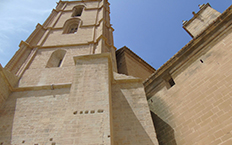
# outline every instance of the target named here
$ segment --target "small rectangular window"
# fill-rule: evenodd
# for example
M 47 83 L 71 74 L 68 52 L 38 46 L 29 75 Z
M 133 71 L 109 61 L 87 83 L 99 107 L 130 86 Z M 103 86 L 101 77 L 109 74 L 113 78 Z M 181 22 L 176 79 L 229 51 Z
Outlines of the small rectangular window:
M 171 77 L 168 82 L 170 86 L 171 87 L 175 85 L 175 83 L 173 79 Z
M 175 85 L 176 84 L 174 80 L 173 79 L 170 74 L 168 75 L 166 75 L 163 79 L 166 85 L 167 89 L 169 89 Z

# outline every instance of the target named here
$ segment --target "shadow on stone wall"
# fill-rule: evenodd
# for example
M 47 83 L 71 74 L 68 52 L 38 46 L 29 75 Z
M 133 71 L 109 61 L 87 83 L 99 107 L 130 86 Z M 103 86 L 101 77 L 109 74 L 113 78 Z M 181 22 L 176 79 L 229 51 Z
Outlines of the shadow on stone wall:
M 132 102 L 129 101 L 127 97 L 133 97 L 131 96 L 125 96 L 121 89 L 132 90 L 140 87 L 140 86 L 136 84 L 132 84 L 128 85 L 127 84 L 125 85 L 121 85 L 119 88 L 119 85 L 115 85 L 112 89 L 114 90 L 112 91 L 114 95 L 112 96 L 113 108 L 113 114 L 114 138 L 115 144 L 122 145 L 126 144 L 135 145 L 154 145 L 154 144 L 150 137 L 142 125 L 134 111 L 135 108 L 132 108 L 131 105 Z M 134 98 L 137 96 L 133 96 Z
M 174 130 L 173 129 L 170 125 L 165 122 L 154 113 L 151 110 L 151 114 L 154 125 L 156 131 L 157 137 L 159 144 L 160 145 L 177 145 L 175 138 Z

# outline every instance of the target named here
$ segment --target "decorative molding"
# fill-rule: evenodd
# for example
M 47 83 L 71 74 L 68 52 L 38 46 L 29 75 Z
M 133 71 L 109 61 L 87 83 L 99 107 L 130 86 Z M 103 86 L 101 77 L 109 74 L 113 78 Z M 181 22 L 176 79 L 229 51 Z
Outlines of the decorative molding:
M 33 50 L 32 50 L 27 58 L 20 68 L 16 74 L 16 77 L 17 75 L 20 79 L 21 77 L 26 70 L 29 66 L 34 58 L 36 53 L 37 53 L 38 48 L 33 48 Z
M 62 1 L 60 2 L 67 3 L 78 3 L 89 2 L 98 1 L 96 2 L 101 2 L 103 0 L 82 0 L 78 1 Z
M 56 17 L 59 12 L 58 10 L 54 9 L 53 9 L 51 13 L 44 23 L 43 24 L 44 28 L 45 26 L 46 28 L 55 17 L 55 15 Z
M 19 45 L 19 47 L 21 47 L 25 46 L 31 49 L 33 49 L 33 47 L 28 43 L 24 41 L 21 41 Z
M 4 73 L 4 69 L 0 63 L 0 73 L 8 87 L 10 91 L 13 91 L 13 87 L 10 82 L 6 76 L 5 71 Z
M 85 6 L 84 10 L 88 11 L 89 9 L 89 11 L 92 10 L 101 10 L 102 8 L 106 8 L 107 11 L 109 12 L 109 11 L 106 6 L 103 5 L 99 7 L 89 8 L 88 8 Z M 67 10 L 61 9 L 59 10 L 55 10 L 58 12 L 71 12 L 74 10 L 72 9 Z M 77 2 L 83 3 L 84 2 L 78 1 L 74 1 Z M 70 1 L 69 0 L 69 2 L 70 2 Z M 78 6 L 78 5 L 77 4 L 77 6 Z M 75 6 L 74 5 L 74 7 L 75 7 Z
M 32 49 L 33 47 L 28 43 L 24 41 L 21 41 L 19 45 L 20 48 L 19 49 L 10 60 L 6 65 L 5 68 L 9 70 L 10 72 L 12 68 L 15 64 L 15 62 L 16 64 L 18 60 L 23 54 L 27 48 Z
M 117 84 L 130 83 L 142 83 L 143 82 L 142 79 L 138 78 L 132 78 L 134 79 L 130 78 L 132 79 L 129 78 L 127 79 L 115 79 L 113 82 L 113 84 Z
M 31 91 L 46 90 L 62 89 L 63 88 L 71 88 L 71 83 L 67 83 L 65 84 L 53 84 L 49 85 L 37 86 L 25 87 L 13 88 L 13 90 L 11 91 L 16 92 Z
M 72 17 L 74 18 L 71 18 L 67 20 L 66 21 L 63 26 L 63 33 L 61 34 L 68 34 L 69 32 L 68 33 L 70 26 L 73 26 L 71 25 L 75 24 L 79 27 L 82 23 L 81 19 L 76 17 Z

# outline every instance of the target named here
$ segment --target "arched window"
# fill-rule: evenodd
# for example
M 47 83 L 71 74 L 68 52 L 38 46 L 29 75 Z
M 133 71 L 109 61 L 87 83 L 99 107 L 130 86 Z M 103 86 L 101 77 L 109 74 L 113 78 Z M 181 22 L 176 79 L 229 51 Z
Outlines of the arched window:
M 61 67 L 64 57 L 66 53 L 66 51 L 64 50 L 59 49 L 61 50 L 57 50 L 53 52 L 49 59 L 47 63 L 46 68 L 57 67 Z
M 80 23 L 80 19 L 78 18 L 72 18 L 68 20 L 67 20 L 64 25 L 63 28 L 64 29 L 63 34 L 65 34 L 76 33 L 78 29 Z
M 72 17 L 76 17 L 81 16 L 82 12 L 83 12 L 84 6 L 82 5 L 77 5 L 79 6 L 75 6 L 73 9 Z

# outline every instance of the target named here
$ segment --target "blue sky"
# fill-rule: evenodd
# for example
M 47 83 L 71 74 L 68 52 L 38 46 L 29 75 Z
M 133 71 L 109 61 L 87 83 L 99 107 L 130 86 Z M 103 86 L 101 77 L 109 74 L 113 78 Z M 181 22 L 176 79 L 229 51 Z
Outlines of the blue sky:
M 198 5 L 209 2 L 213 8 L 221 12 L 227 9 L 232 4 L 231 0 L 164 0 L 108 0 L 111 4 L 111 24 L 113 24 L 114 32 L 114 40 L 115 46 L 119 49 L 125 45 L 155 68 L 157 69 L 175 54 L 179 50 L 189 42 L 192 38 L 182 29 L 182 20 L 188 20 L 192 18 L 192 13 L 193 11 L 197 12 L 199 10 Z M 4 67 L 6 64 L 18 49 L 18 46 L 21 40 L 26 40 L 35 28 L 38 23 L 43 24 L 43 23 L 49 15 L 53 8 L 55 8 L 57 0 L 0 0 L 0 15 L 1 19 L 0 24 L 0 62 Z

